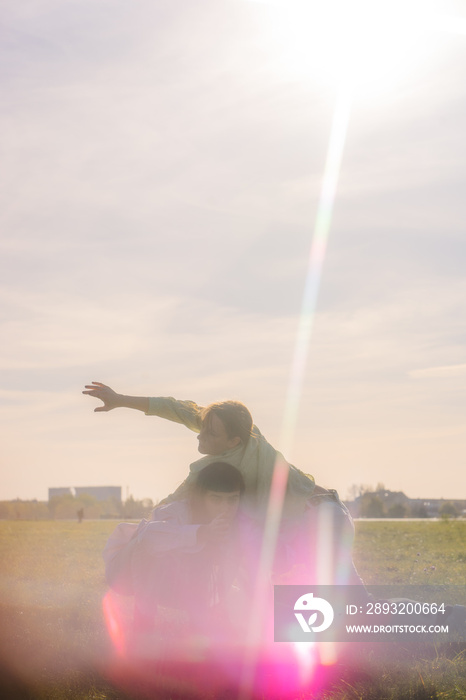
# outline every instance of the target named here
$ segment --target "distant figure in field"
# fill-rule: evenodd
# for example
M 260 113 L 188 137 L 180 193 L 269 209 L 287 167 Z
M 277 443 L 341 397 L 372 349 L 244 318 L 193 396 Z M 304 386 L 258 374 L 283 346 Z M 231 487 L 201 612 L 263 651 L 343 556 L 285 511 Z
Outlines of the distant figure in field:
M 204 408 L 191 401 L 180 401 L 170 397 L 147 398 L 121 395 L 100 382 L 94 382 L 86 387 L 83 393 L 102 400 L 103 406 L 96 407 L 95 412 L 109 411 L 119 407 L 126 407 L 182 424 L 198 434 L 198 451 L 204 456 L 191 464 L 188 477 L 158 508 L 186 499 L 198 473 L 206 466 L 221 459 L 236 467 L 242 475 L 245 485 L 243 508 L 263 532 L 272 508 L 279 509 L 280 523 L 273 564 L 274 581 L 292 583 L 362 584 L 352 562 L 352 546 L 354 530 L 350 515 L 335 492 L 316 486 L 313 478 L 287 463 L 283 456 L 269 444 L 254 424 L 250 413 L 244 404 L 236 401 L 224 401 L 211 404 Z M 276 502 L 277 472 L 283 487 L 283 503 Z
M 84 516 L 84 508 L 81 507 L 81 508 L 77 510 L 77 513 L 78 523 L 82 523 Z
M 185 625 L 208 628 L 218 623 L 223 629 L 226 624 L 234 624 L 238 607 L 243 611 L 251 599 L 252 581 L 251 573 L 257 559 L 257 551 L 252 551 L 254 541 L 254 527 L 251 521 L 240 509 L 240 500 L 244 490 L 244 481 L 238 469 L 226 462 L 218 461 L 208 465 L 198 472 L 188 491 L 187 497 L 154 509 L 150 520 L 142 520 L 140 524 L 121 523 L 108 540 L 104 553 L 107 581 L 115 591 L 135 595 L 134 620 L 136 632 L 150 632 L 156 624 L 160 607 L 181 610 L 189 615 Z

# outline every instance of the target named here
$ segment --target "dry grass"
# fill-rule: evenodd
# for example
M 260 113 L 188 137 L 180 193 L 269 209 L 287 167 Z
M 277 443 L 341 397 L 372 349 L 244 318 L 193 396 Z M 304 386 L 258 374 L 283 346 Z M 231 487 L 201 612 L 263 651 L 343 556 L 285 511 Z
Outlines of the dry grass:
M 104 670 L 111 651 L 103 620 L 102 599 L 106 590 L 101 555 L 106 539 L 115 526 L 114 522 L 46 522 L 0 521 L 0 649 L 2 669 L 1 697 L 11 700 L 56 700 L 69 699 L 119 700 L 127 696 L 106 679 Z M 466 664 L 464 647 L 447 645 L 443 648 L 421 647 L 401 649 L 352 645 L 350 650 L 330 675 L 325 691 L 321 690 L 318 697 L 334 700 L 398 700 L 457 699 L 466 698 Z M 464 584 L 466 577 L 466 522 L 358 522 L 354 558 L 364 579 L 371 584 L 407 583 Z M 310 689 L 301 692 L 301 700 L 310 700 L 315 696 Z M 175 699 L 176 695 L 162 691 L 153 698 Z

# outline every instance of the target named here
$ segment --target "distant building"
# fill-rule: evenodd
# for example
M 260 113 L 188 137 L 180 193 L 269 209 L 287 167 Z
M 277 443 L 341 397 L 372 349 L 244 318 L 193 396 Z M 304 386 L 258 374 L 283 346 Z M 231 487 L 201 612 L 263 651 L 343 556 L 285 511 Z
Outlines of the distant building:
M 74 489 L 71 488 L 73 487 L 59 487 L 55 488 L 49 488 L 48 491 L 48 498 L 49 502 L 53 497 L 60 497 L 66 495 L 74 495 Z
M 87 487 L 67 487 L 49 488 L 48 491 L 49 502 L 53 497 L 62 496 L 68 494 L 79 497 L 85 494 L 92 496 L 98 501 L 104 501 L 113 500 L 119 503 L 122 502 L 122 486 L 89 486 Z
M 466 512 L 466 500 L 438 499 L 413 499 L 408 497 L 402 492 L 395 492 L 383 489 L 371 492 L 364 492 L 352 501 L 344 501 L 352 516 L 357 518 L 362 517 L 421 517 L 425 518 L 438 517 L 449 510 L 459 516 L 464 516 Z
M 121 503 L 122 499 L 122 486 L 101 486 L 99 487 L 75 487 L 76 496 L 78 497 L 84 494 L 92 495 L 97 501 L 115 500 Z

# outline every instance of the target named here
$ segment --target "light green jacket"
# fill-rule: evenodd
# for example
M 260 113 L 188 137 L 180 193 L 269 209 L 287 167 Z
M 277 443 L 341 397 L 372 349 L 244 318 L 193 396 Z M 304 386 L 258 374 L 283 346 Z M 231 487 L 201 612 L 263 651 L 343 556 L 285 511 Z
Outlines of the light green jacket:
M 286 462 L 283 456 L 268 443 L 257 427 L 253 426 L 252 433 L 246 445 L 242 444 L 220 455 L 202 457 L 190 465 L 190 473 L 183 483 L 161 503 L 166 503 L 185 498 L 196 473 L 209 464 L 220 459 L 231 464 L 239 469 L 245 481 L 244 507 L 255 517 L 261 519 L 265 517 L 269 501 L 272 478 L 276 461 L 280 460 L 288 469 L 287 487 L 283 507 L 283 517 L 297 517 L 303 513 L 307 499 L 312 495 L 315 485 L 313 477 L 305 474 Z M 180 401 L 170 397 L 158 397 L 149 399 L 149 409 L 146 415 L 155 415 L 184 425 L 198 434 L 201 428 L 200 414 L 203 408 L 191 401 Z

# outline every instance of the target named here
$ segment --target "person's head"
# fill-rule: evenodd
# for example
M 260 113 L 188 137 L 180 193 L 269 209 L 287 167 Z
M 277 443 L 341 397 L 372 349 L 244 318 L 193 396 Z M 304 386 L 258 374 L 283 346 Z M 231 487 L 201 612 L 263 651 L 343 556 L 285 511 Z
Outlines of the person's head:
M 243 476 L 239 470 L 231 464 L 219 461 L 211 463 L 198 472 L 191 491 L 191 499 L 198 517 L 201 521 L 206 523 L 210 522 L 216 517 L 221 515 L 231 520 L 235 518 L 239 505 L 241 496 L 245 487 Z
M 198 437 L 199 443 L 198 449 L 201 454 L 219 455 L 241 444 L 245 445 L 249 439 L 253 425 L 252 417 L 246 406 L 238 401 L 229 400 L 211 404 L 202 410 L 201 416 L 202 422 L 201 430 Z

